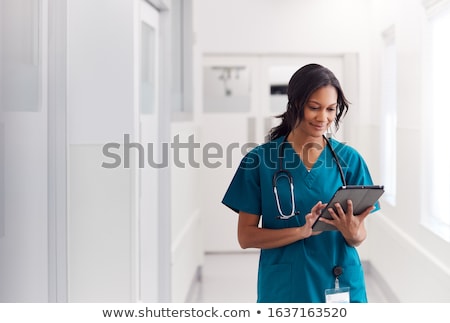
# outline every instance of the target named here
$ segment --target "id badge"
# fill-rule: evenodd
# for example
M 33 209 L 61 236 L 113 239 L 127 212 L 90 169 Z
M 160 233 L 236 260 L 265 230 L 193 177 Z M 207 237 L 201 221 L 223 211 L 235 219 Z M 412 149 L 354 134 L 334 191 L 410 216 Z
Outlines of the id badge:
M 350 303 L 350 288 L 348 287 L 339 287 L 341 288 L 326 289 L 325 292 L 325 299 L 326 303 Z
M 326 303 L 350 303 L 350 288 L 348 287 L 340 287 L 339 282 L 339 276 L 343 273 L 343 269 L 339 266 L 335 266 L 332 271 L 335 278 L 335 284 L 334 288 L 325 290 L 325 299 Z

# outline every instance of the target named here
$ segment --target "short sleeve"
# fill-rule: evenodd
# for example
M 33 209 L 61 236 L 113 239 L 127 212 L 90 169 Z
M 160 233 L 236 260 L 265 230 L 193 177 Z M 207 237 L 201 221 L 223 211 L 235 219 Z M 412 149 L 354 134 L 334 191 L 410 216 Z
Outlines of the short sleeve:
M 222 203 L 231 209 L 236 212 L 242 211 L 253 214 L 260 215 L 261 213 L 261 196 L 260 173 L 259 166 L 260 168 L 260 157 L 258 154 L 258 147 L 248 153 L 242 160 L 223 198 Z

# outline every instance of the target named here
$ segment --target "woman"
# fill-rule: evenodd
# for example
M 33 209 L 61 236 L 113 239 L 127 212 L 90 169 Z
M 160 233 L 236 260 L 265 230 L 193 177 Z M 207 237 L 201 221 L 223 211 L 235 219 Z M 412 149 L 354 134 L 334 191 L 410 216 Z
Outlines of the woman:
M 350 302 L 367 302 L 363 270 L 356 248 L 366 239 L 365 219 L 378 205 L 369 208 L 354 217 L 351 201 L 348 201 L 346 214 L 340 205 L 336 206 L 336 212 L 330 209 L 333 220 L 322 219 L 318 220 L 336 226 L 336 231 L 313 232 L 312 226 L 325 206 L 321 201 L 327 202 L 338 188 L 346 183 L 354 185 L 372 185 L 372 180 L 365 162 L 356 150 L 333 139 L 327 139 L 324 135 L 333 122 L 337 130 L 341 119 L 346 113 L 349 105 L 338 81 L 330 70 L 318 64 L 310 64 L 301 68 L 291 76 L 287 90 L 288 102 L 286 112 L 281 115 L 281 124 L 269 132 L 269 141 L 255 148 L 244 157 L 222 201 L 227 206 L 239 213 L 238 226 L 238 240 L 242 248 L 261 248 L 258 275 L 258 302 L 325 302 L 325 294 L 334 289 L 337 277 L 340 287 L 348 287 L 350 291 L 348 297 Z M 342 169 L 342 176 L 336 160 L 332 154 L 330 145 L 335 152 Z M 292 191 L 288 182 L 291 178 L 293 185 Z M 275 175 L 281 168 L 282 172 Z

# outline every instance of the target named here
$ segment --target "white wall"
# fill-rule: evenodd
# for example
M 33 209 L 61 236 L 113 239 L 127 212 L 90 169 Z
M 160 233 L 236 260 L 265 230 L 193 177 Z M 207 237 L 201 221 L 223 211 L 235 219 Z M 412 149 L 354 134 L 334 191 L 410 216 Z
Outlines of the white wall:
M 2 26 L 0 39 L 2 44 L 1 65 L 1 97 L 0 101 L 2 141 L 0 169 L 1 189 L 0 241 L 0 302 L 49 302 L 50 287 L 49 266 L 49 247 L 48 206 L 48 132 L 48 93 L 48 81 L 47 77 L 48 67 L 48 1 L 41 1 L 39 6 L 34 2 L 1 1 L 0 8 Z
M 68 15 L 67 40 L 67 85 L 68 133 L 68 296 L 69 302 L 110 301 L 124 302 L 133 300 L 136 296 L 133 288 L 134 270 L 132 256 L 135 209 L 133 171 L 125 168 L 107 169 L 100 167 L 105 158 L 102 154 L 102 146 L 108 142 L 123 142 L 123 134 L 130 134 L 132 140 L 136 140 L 135 120 L 134 35 L 135 12 L 134 1 L 98 1 L 69 1 L 67 9 Z
M 159 12 L 144 0 L 122 1 L 97 0 L 93 1 L 69 1 L 68 5 L 67 94 L 68 120 L 68 197 L 68 232 L 69 302 L 85 301 L 119 302 L 140 301 L 153 302 L 169 297 L 170 264 L 164 255 L 170 251 L 160 252 L 170 226 L 162 228 L 160 220 L 170 217 L 164 203 L 168 198 L 165 194 L 169 184 L 159 185 L 159 180 L 165 178 L 166 172 L 150 167 L 148 159 L 158 160 L 159 132 L 168 127 L 169 121 L 164 112 L 170 105 L 166 99 L 167 78 L 159 77 L 159 68 L 163 69 L 171 64 L 160 55 L 160 45 L 170 43 L 170 35 L 164 29 L 164 42 L 160 40 Z M 141 70 L 146 66 L 144 58 L 149 58 L 148 75 L 159 78 L 149 81 L 155 85 L 151 103 L 155 106 L 150 113 L 141 108 Z M 122 146 L 117 152 L 122 162 L 111 168 L 104 168 L 102 162 L 112 163 L 112 158 L 104 155 L 105 145 L 111 143 Z M 150 47 L 150 52 L 145 52 L 141 30 L 143 22 L 155 29 L 154 42 Z M 144 160 L 144 165 L 139 165 L 136 159 L 138 155 Z
M 19 44 L 20 58 L 36 56 L 40 63 L 39 85 L 40 95 L 38 112 L 5 111 L 3 94 L 0 116 L 0 257 L 0 300 L 7 302 L 44 302 L 48 301 L 91 302 L 125 302 L 143 300 L 185 301 L 201 259 L 202 253 L 198 201 L 189 197 L 193 191 L 191 185 L 176 185 L 171 193 L 168 169 L 161 170 L 159 212 L 153 216 L 163 218 L 168 227 L 162 229 L 155 223 L 149 228 L 142 228 L 151 244 L 139 249 L 137 214 L 136 171 L 131 169 L 105 169 L 100 166 L 106 160 L 102 153 L 102 146 L 108 142 L 123 142 L 123 134 L 130 134 L 131 141 L 137 141 L 137 91 L 138 35 L 138 1 L 122 0 L 118 1 L 42 0 L 38 8 L 40 19 L 32 19 L 19 10 L 13 14 L 11 10 L 17 1 L 1 1 L 0 13 L 10 22 L 19 27 L 24 23 L 25 28 L 16 32 L 1 30 L 2 94 L 6 85 L 21 98 L 31 97 L 31 89 L 5 83 L 4 68 L 10 63 L 3 58 L 10 44 Z M 171 107 L 170 73 L 161 73 L 161 135 L 168 142 L 170 133 L 187 136 L 197 131 L 193 123 L 178 123 L 170 130 L 168 111 Z M 171 1 L 152 1 L 162 9 L 164 27 L 160 65 L 164 71 L 170 71 L 171 33 L 170 27 Z M 138 273 L 143 249 L 148 263 L 162 270 L 143 282 L 142 277 L 148 272 Z M 175 172 L 174 183 L 197 183 L 196 174 L 182 171 Z M 180 203 L 175 204 L 173 235 L 170 235 L 170 192 Z M 38 35 L 41 41 L 36 49 L 20 31 L 29 36 Z M 168 250 L 155 251 L 161 241 L 173 238 L 173 249 L 166 240 Z M 50 22 L 46 15 L 48 1 L 52 4 Z M 39 22 L 43 25 L 28 28 L 29 22 Z M 52 70 L 48 72 L 46 63 L 49 59 Z M 54 24 L 48 35 L 47 23 Z M 47 89 L 47 72 L 51 78 Z M 47 92 L 51 101 L 47 109 Z M 47 44 L 47 36 L 54 39 Z M 29 54 L 29 48 L 37 51 Z M 15 76 L 22 75 L 13 70 Z M 151 248 L 152 254 L 145 253 Z M 23 3 L 38 4 L 33 1 Z
M 203 252 L 204 248 L 202 236 L 204 227 L 200 214 L 202 203 L 199 192 L 199 169 L 191 166 L 188 162 L 188 153 L 186 149 L 180 149 L 179 161 L 185 163 L 185 168 L 182 168 L 172 163 L 171 174 L 171 199 L 172 203 L 171 212 L 171 218 L 172 224 L 171 229 L 172 239 L 171 253 L 172 275 L 172 302 L 185 302 L 193 291 L 195 282 L 198 274 L 197 270 L 203 263 Z M 172 137 L 179 136 L 181 142 L 186 143 L 192 135 L 196 138 L 199 138 L 199 132 L 198 128 L 193 121 L 186 121 L 172 123 L 171 130 Z M 199 161 L 200 156 L 197 148 L 195 155 L 195 161 Z
M 380 68 L 380 57 L 381 33 L 389 27 L 394 25 L 397 54 L 397 89 L 398 104 L 397 147 L 397 204 L 393 206 L 386 202 L 382 204 L 382 216 L 370 218 L 370 260 L 375 269 L 383 276 L 400 302 L 449 302 L 450 295 L 450 244 L 437 236 L 420 224 L 420 212 L 422 208 L 421 191 L 428 189 L 422 180 L 426 166 L 421 164 L 424 147 L 421 146 L 423 131 L 421 116 L 427 109 L 424 93 L 424 63 L 426 16 L 421 0 L 408 1 L 398 0 L 396 1 L 372 1 L 373 27 L 371 39 L 375 45 L 372 60 L 372 75 L 376 76 Z M 380 92 L 380 86 L 375 76 L 371 85 L 371 94 L 372 100 L 370 106 L 373 111 L 380 111 L 378 97 Z M 380 126 L 375 126 L 370 129 L 370 135 L 374 138 L 379 138 Z
M 1 1 L 0 11 L 19 27 L 21 22 L 41 21 L 43 25 L 30 34 L 42 36 L 41 53 L 37 53 L 42 61 L 41 103 L 39 112 L 5 112 L 2 101 L 0 124 L 0 194 L 0 254 L 2 259 L 0 263 L 1 301 L 125 302 L 141 300 L 185 301 L 201 259 L 200 233 L 189 228 L 199 228 L 198 203 L 188 197 L 192 190 L 188 185 L 175 185 L 172 195 L 181 202 L 174 207 L 175 220 L 173 234 L 173 250 L 170 250 L 170 170 L 162 169 L 157 177 L 161 180 L 158 210 L 153 216 L 164 220 L 165 228 L 158 227 L 157 223 L 147 226 L 139 226 L 137 213 L 139 200 L 137 192 L 137 170 L 123 168 L 107 169 L 100 167 L 105 158 L 102 153 L 102 146 L 108 142 L 122 143 L 124 134 L 130 134 L 131 141 L 138 142 L 138 119 L 137 115 L 139 38 L 136 31 L 139 27 L 139 1 L 122 0 L 118 1 L 101 0 L 91 1 L 70 0 L 66 1 L 52 0 L 51 13 L 61 9 L 68 16 L 52 16 L 56 29 L 51 30 L 50 37 L 56 37 L 51 44 L 52 54 L 47 56 L 46 1 L 41 1 L 41 19 L 32 19 L 21 12 L 11 13 L 13 1 Z M 162 46 L 159 64 L 165 72 L 171 69 L 171 1 L 152 1 L 163 10 Z M 168 111 L 171 107 L 170 73 L 161 73 L 160 136 L 167 141 L 171 132 Z M 25 39 L 21 33 L 7 33 L 2 28 L 2 92 L 4 88 L 3 58 L 8 42 L 18 44 L 15 39 Z M 47 110 L 46 59 L 52 59 L 51 84 L 51 111 Z M 182 171 L 176 174 L 181 182 L 196 183 L 196 177 Z M 145 246 L 139 245 L 138 232 L 147 232 Z M 153 270 L 139 272 L 143 257 Z M 29 97 L 28 88 L 13 87 L 12 90 Z M 174 134 L 192 133 L 181 126 L 175 126 Z M 24 41 L 24 54 L 15 57 L 32 57 L 26 50 L 33 47 Z M 158 248 L 163 239 L 167 250 Z
M 172 106 L 171 89 L 171 1 L 154 1 L 162 10 L 159 14 L 161 43 L 157 65 L 160 69 L 158 114 L 142 115 L 139 111 L 139 87 L 140 19 L 150 19 L 150 15 L 145 15 L 142 5 L 148 10 L 148 4 L 140 0 L 128 0 L 112 1 L 107 0 L 85 1 L 69 1 L 68 12 L 68 88 L 69 150 L 69 243 L 68 254 L 69 264 L 69 301 L 76 302 L 185 301 L 199 264 L 202 248 L 197 245 L 199 234 L 189 229 L 198 227 L 198 211 L 194 210 L 195 200 L 188 198 L 192 189 L 187 185 L 177 185 L 171 190 L 170 170 L 166 167 L 161 169 L 153 169 L 145 162 L 146 169 L 137 169 L 136 160 L 131 160 L 131 168 L 124 168 L 123 162 L 118 168 L 106 169 L 101 167 L 102 162 L 109 161 L 102 153 L 103 145 L 110 142 L 124 144 L 124 134 L 129 134 L 131 143 L 140 142 L 146 149 L 151 142 L 156 152 L 161 143 L 170 143 L 169 111 Z M 183 172 L 177 172 L 173 178 L 176 184 L 187 182 L 194 183 L 195 177 Z M 151 175 L 151 180 L 146 182 L 155 192 L 147 194 L 139 183 L 144 181 L 143 172 Z M 158 138 L 142 136 L 150 131 L 158 132 Z M 143 214 L 143 204 L 152 211 Z M 145 161 L 150 150 L 145 149 Z M 177 202 L 169 206 L 171 198 Z M 151 127 L 141 128 L 150 123 Z M 136 156 L 136 149 L 131 157 Z M 170 218 L 174 214 L 175 221 Z

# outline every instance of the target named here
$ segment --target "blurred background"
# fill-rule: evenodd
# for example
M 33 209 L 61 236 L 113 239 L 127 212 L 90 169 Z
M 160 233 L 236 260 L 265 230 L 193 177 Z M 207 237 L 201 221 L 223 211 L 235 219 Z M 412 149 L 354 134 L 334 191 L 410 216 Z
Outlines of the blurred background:
M 23 0 L 0 0 L 0 302 L 179 302 L 202 301 L 198 298 L 210 260 L 233 255 L 233 261 L 218 262 L 222 269 L 243 268 L 251 271 L 218 278 L 230 289 L 217 291 L 216 301 L 240 300 L 242 293 L 256 294 L 257 250 L 240 250 L 236 235 L 237 216 L 220 202 L 242 156 L 252 145 L 262 143 L 268 130 L 279 121 L 275 117 L 287 107 L 284 91 L 292 73 L 305 64 L 318 63 L 327 66 L 337 75 L 352 106 L 335 137 L 358 149 L 368 163 L 375 183 L 385 185 L 386 192 L 381 201 L 381 211 L 367 219 L 368 239 L 358 250 L 375 286 L 396 302 L 450 302 L 450 168 L 446 128 L 450 109 L 446 94 L 450 67 L 450 0 Z M 249 287 L 240 282 L 246 276 Z

